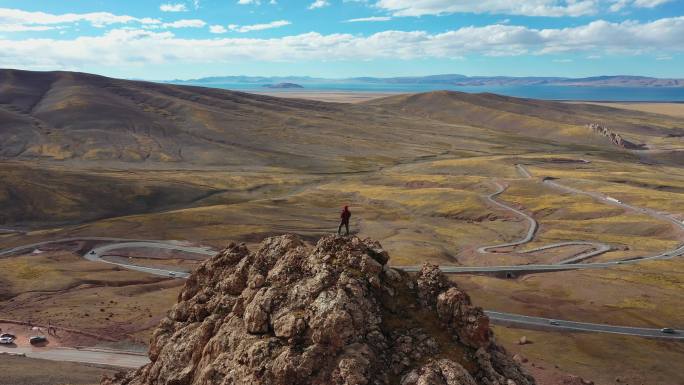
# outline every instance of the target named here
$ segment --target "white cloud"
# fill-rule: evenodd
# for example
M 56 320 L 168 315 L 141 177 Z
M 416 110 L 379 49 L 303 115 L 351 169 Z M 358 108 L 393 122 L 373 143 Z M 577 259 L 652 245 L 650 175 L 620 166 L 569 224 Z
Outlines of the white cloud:
M 316 9 L 326 7 L 330 5 L 330 3 L 326 0 L 315 0 L 314 2 L 309 5 L 308 9 Z
M 291 24 L 291 22 L 284 20 L 278 20 L 280 21 L 275 21 L 268 23 L 261 24 L 247 25 L 242 26 L 234 24 L 229 25 L 228 28 L 232 31 L 243 33 L 254 31 L 264 30 L 268 29 L 277 28 Z
M 183 19 L 172 22 L 167 23 L 163 23 L 162 26 L 166 28 L 201 28 L 207 25 L 203 20 L 195 19 Z
M 378 0 L 375 5 L 379 8 L 392 12 L 396 16 L 410 16 L 437 15 L 457 13 L 479 13 L 502 14 L 534 16 L 550 16 L 554 17 L 565 16 L 578 16 L 595 14 L 598 10 L 599 0 L 467 0 Z M 635 0 L 639 1 L 664 1 L 662 0 Z
M 617 12 L 620 11 L 625 8 L 629 5 L 630 0 L 617 0 L 612 4 L 610 5 L 609 10 L 613 12 Z
M 188 10 L 185 4 L 181 3 L 171 4 L 173 3 L 165 3 L 167 4 L 163 4 L 159 7 L 162 12 L 184 12 Z
M 135 22 L 147 25 L 161 24 L 160 20 L 152 18 L 138 18 L 126 15 L 117 15 L 106 12 L 98 12 L 78 14 L 74 13 L 60 14 L 53 14 L 42 12 L 33 12 L 7 8 L 0 8 L 0 26 L 22 26 L 29 27 L 38 26 L 47 27 L 62 24 L 71 24 L 79 22 L 87 22 L 96 27 L 103 27 L 114 24 L 123 24 Z
M 537 55 L 567 53 L 580 53 L 584 56 L 619 54 L 627 55 L 647 53 L 660 57 L 673 56 L 684 51 L 684 16 L 642 23 L 634 21 L 615 23 L 600 20 L 575 27 L 556 29 L 534 29 L 521 26 L 506 25 L 472 26 L 435 34 L 423 31 L 386 31 L 367 36 L 347 34 L 333 34 L 323 35 L 315 32 L 269 39 L 241 38 L 190 39 L 177 37 L 170 31 L 115 29 L 98 36 L 83 36 L 73 39 L 36 39 L 14 40 L 0 39 L 0 67 L 80 69 L 89 66 L 100 66 L 105 63 L 110 66 L 145 65 L 177 63 L 189 64 L 200 63 L 228 63 L 238 61 L 262 61 L 271 62 L 309 60 L 346 60 L 456 58 L 473 55 L 507 56 L 527 54 Z
M 393 18 L 386 16 L 372 16 L 374 17 L 355 18 L 346 20 L 346 22 L 369 22 L 388 21 L 392 19 Z
M 228 32 L 228 30 L 224 27 L 220 25 L 213 25 L 209 27 L 209 29 L 211 33 L 220 34 Z
M 242 5 L 248 5 L 252 4 L 257 5 L 261 5 L 261 0 L 238 0 L 237 4 Z M 278 1 L 274 0 L 269 0 L 269 2 L 268 3 L 272 5 L 276 5 Z
M 653 8 L 672 1 L 673 0 L 634 0 L 634 6 L 642 8 Z
M 654 8 L 661 5 L 673 1 L 671 0 L 612 0 L 613 4 L 610 5 L 609 10 L 615 12 L 620 11 L 628 7 L 641 8 Z
M 48 26 L 42 25 L 34 26 L 19 24 L 0 24 L 0 32 L 19 32 L 40 31 L 44 31 L 56 29 L 58 27 L 52 26 Z

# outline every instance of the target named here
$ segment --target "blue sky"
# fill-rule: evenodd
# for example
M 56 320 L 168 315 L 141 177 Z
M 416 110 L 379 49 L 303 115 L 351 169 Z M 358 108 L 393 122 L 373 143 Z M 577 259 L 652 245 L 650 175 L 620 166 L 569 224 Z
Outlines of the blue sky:
M 183 79 L 222 75 L 305 75 L 337 78 L 355 76 L 394 76 L 454 73 L 469 75 L 551 76 L 581 76 L 626 74 L 684 78 L 684 0 L 278 0 L 189 0 L 185 1 L 115 0 L 70 0 L 66 1 L 0 0 L 0 67 L 42 70 L 74 70 L 127 78 L 160 79 Z

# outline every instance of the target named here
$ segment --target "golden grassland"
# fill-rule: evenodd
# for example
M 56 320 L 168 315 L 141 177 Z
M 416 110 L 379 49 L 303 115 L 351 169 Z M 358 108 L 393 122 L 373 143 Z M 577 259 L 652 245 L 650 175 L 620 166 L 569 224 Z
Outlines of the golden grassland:
M 684 103 L 611 103 L 586 102 L 581 102 L 584 103 L 598 105 L 629 110 L 652 113 L 661 114 L 680 118 L 684 117 Z
M 427 262 L 454 265 L 487 265 L 555 262 L 584 250 L 580 247 L 550 250 L 544 253 L 479 255 L 475 248 L 521 238 L 528 223 L 512 213 L 486 202 L 485 196 L 495 191 L 494 181 L 509 186 L 498 198 L 534 216 L 541 225 L 533 242 L 516 249 L 523 250 L 556 242 L 579 240 L 603 242 L 618 248 L 594 259 L 600 261 L 657 253 L 678 246 L 682 236 L 670 223 L 601 202 L 587 196 L 559 192 L 541 183 L 541 177 L 551 176 L 568 185 L 613 196 L 632 204 L 678 214 L 684 188 L 684 172 L 674 167 L 649 166 L 591 154 L 562 153 L 556 154 L 534 153 L 499 156 L 466 154 L 453 159 L 427 158 L 374 171 L 339 174 L 307 174 L 286 169 L 166 170 L 104 170 L 70 171 L 87 181 L 93 178 L 154 187 L 165 193 L 172 186 L 207 193 L 196 199 L 183 194 L 172 204 L 114 213 L 77 224 L 67 223 L 21 234 L 0 234 L 1 248 L 56 238 L 87 236 L 185 240 L 219 248 L 231 241 L 247 242 L 251 247 L 263 238 L 287 232 L 300 234 L 306 241 L 315 242 L 321 235 L 337 231 L 339 208 L 348 203 L 353 210 L 352 231 L 379 240 L 392 256 L 392 265 L 412 265 Z M 159 320 L 173 304 L 182 282 L 162 279 L 81 260 L 75 253 L 48 253 L 0 259 L 0 269 L 11 271 L 0 307 L 0 311 L 16 318 L 32 317 L 142 343 Z M 460 275 L 452 278 L 469 292 L 475 303 L 488 309 L 564 319 L 652 327 L 684 325 L 679 297 L 684 279 L 681 259 L 608 269 L 535 274 L 513 279 Z M 531 359 L 544 360 L 544 354 L 558 354 L 541 340 L 567 344 L 568 352 L 557 360 L 562 368 L 578 374 L 589 373 L 601 365 L 586 361 L 593 357 L 604 366 L 621 365 L 626 356 L 645 356 L 637 350 L 610 357 L 608 345 L 614 336 L 596 336 L 524 331 L 540 342 L 524 348 Z M 51 189 L 67 197 L 80 194 L 73 188 L 82 183 L 60 183 L 61 174 L 69 170 L 47 168 Z M 90 208 L 73 204 L 62 217 L 79 217 Z M 514 166 L 519 163 L 527 164 L 534 178 L 523 178 Z M 636 342 L 618 337 L 623 349 L 638 349 Z M 663 349 L 656 342 L 646 341 L 657 357 Z M 592 163 L 564 163 L 558 160 L 586 158 Z M 158 266 L 160 261 L 135 258 L 137 263 Z M 164 264 L 187 267 L 172 256 Z M 588 348 L 593 342 L 600 347 L 595 356 Z M 3 182 L 9 185 L 19 183 L 17 177 Z M 129 200 L 128 192 L 118 199 Z M 78 199 L 95 199 L 88 194 Z
M 633 204 L 676 213 L 682 198 L 678 188 L 684 185 L 684 173 L 666 168 L 653 170 L 641 165 L 595 159 L 589 164 L 568 164 L 552 163 L 560 157 L 577 158 L 573 155 L 528 154 L 513 156 L 481 156 L 458 159 L 430 159 L 385 168 L 379 171 L 338 176 L 310 175 L 263 170 L 193 171 L 103 170 L 98 176 L 124 182 L 191 186 L 212 192 L 189 203 L 151 208 L 144 212 L 118 215 L 77 225 L 67 225 L 21 235 L 0 235 L 0 244 L 6 246 L 70 236 L 112 236 L 148 239 L 167 239 L 188 240 L 220 247 L 231 240 L 253 243 L 267 236 L 287 232 L 296 232 L 311 240 L 337 229 L 337 210 L 346 203 L 353 207 L 352 227 L 363 235 L 379 239 L 389 250 L 398 264 L 432 262 L 472 264 L 515 263 L 517 257 L 495 256 L 486 259 L 471 253 L 475 247 L 517 239 L 524 233 L 527 223 L 512 213 L 490 204 L 483 196 L 494 191 L 495 179 L 509 187 L 499 198 L 533 215 L 541 225 L 535 241 L 521 249 L 562 241 L 581 240 L 605 242 L 620 248 L 602 257 L 610 259 L 665 250 L 677 244 L 679 234 L 666 222 L 596 201 L 587 196 L 558 192 L 540 183 L 538 176 L 559 177 L 563 183 L 602 192 Z M 513 166 L 517 163 L 527 163 L 535 179 L 522 179 Z M 670 187 L 657 190 L 651 188 L 659 179 Z M 433 249 L 418 257 L 420 248 Z M 72 217 L 84 212 L 72 208 Z M 63 195 L 69 195 L 71 187 L 67 186 Z M 53 189 L 59 190 L 61 186 L 56 182 Z M 532 261 L 544 262 L 536 256 Z
M 615 384 L 617 378 L 624 384 L 671 385 L 684 383 L 684 373 L 681 369 L 681 364 L 684 360 L 684 345 L 679 342 L 646 339 L 628 336 L 593 333 L 571 333 L 525 330 L 513 327 L 495 326 L 494 330 L 497 340 L 504 345 L 511 354 L 518 354 L 531 360 L 526 366 L 535 373 L 559 371 L 578 375 L 599 385 Z M 532 343 L 524 345 L 517 345 L 520 336 L 526 336 Z M 530 367 L 533 362 L 535 367 Z
M 78 74 L 36 73 L 29 75 L 41 81 L 22 83 L 23 75 L 10 70 L 8 80 L 20 93 L 10 98 L 17 112 L 38 106 L 45 124 L 59 129 L 41 130 L 24 118 L 5 121 L 3 154 L 19 154 L 17 161 L 0 161 L 0 227 L 28 228 L 28 233 L 0 233 L 0 248 L 68 237 L 101 236 L 126 238 L 181 240 L 220 247 L 233 240 L 253 244 L 271 235 L 295 232 L 310 242 L 337 230 L 339 210 L 344 203 L 351 205 L 353 232 L 380 240 L 397 266 L 430 263 L 473 265 L 552 263 L 581 250 L 576 246 L 527 255 L 509 254 L 480 255 L 475 248 L 520 239 L 528 224 L 517 215 L 489 203 L 484 196 L 495 191 L 495 182 L 510 186 L 499 198 L 535 217 L 541 225 L 534 241 L 516 250 L 562 241 L 587 240 L 609 243 L 617 249 L 594 259 L 610 260 L 660 252 L 677 246 L 683 237 L 672 224 L 579 195 L 563 193 L 544 187 L 541 177 L 558 177 L 562 183 L 610 195 L 632 204 L 681 215 L 684 187 L 680 153 L 683 118 L 586 105 L 575 105 L 491 95 L 442 92 L 396 96 L 354 104 L 336 104 L 235 94 L 225 91 L 106 79 Z M 181 281 L 153 277 L 81 260 L 77 250 L 0 258 L 0 271 L 11 270 L 0 289 L 0 312 L 18 318 L 34 317 L 140 342 L 175 300 Z M 531 275 L 509 280 L 483 276 L 456 276 L 477 302 L 489 309 L 620 324 L 659 326 L 666 322 L 681 328 L 681 259 L 607 269 Z M 662 369 L 650 359 L 668 360 L 658 344 L 617 341 L 618 353 L 609 344 L 613 336 L 547 335 L 552 347 L 535 344 L 538 359 L 554 354 L 578 367 L 607 373 L 611 364 L 622 369 L 634 356 L 655 381 L 664 373 L 680 380 L 681 364 Z M 584 126 L 594 122 L 605 123 L 627 139 L 650 146 L 648 151 L 626 152 Z M 42 101 L 45 90 L 35 84 L 52 84 L 67 95 L 56 102 Z M 514 165 L 527 163 L 535 178 L 524 179 Z M 141 264 L 157 264 L 157 260 L 139 260 Z
M 684 214 L 680 211 L 684 204 L 684 173 L 680 168 L 663 166 L 652 166 L 629 164 L 618 164 L 601 160 L 577 169 L 555 166 L 551 167 L 547 164 L 529 167 L 535 176 L 545 176 L 558 178 L 566 185 L 585 190 L 599 192 L 636 206 L 654 209 L 678 215 Z
M 623 266 L 614 269 L 584 270 L 550 273 L 534 274 L 507 280 L 484 276 L 465 276 L 459 275 L 451 278 L 470 293 L 476 304 L 492 310 L 553 318 L 620 325 L 657 328 L 678 326 L 684 324 L 684 315 L 681 311 L 681 291 L 684 287 L 684 262 L 680 259 L 652 261 L 632 266 Z

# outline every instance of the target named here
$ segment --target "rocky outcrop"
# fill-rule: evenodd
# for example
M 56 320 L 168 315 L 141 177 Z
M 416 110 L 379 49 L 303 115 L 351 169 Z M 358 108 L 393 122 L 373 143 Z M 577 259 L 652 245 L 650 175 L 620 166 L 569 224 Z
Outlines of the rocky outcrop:
M 644 145 L 634 143 L 624 139 L 620 134 L 614 132 L 609 128 L 599 124 L 593 123 L 585 125 L 595 133 L 603 136 L 607 138 L 615 145 L 622 148 L 629 149 L 643 149 Z
M 426 264 L 415 278 L 388 267 L 389 256 L 376 241 L 326 235 L 312 248 L 294 236 L 286 235 L 265 240 L 256 252 L 251 252 L 243 245 L 232 244 L 196 269 L 179 295 L 179 300 L 152 336 L 149 352 L 151 363 L 135 371 L 103 379 L 102 385 L 115 385 L 306 384 L 373 385 L 390 384 L 413 385 L 529 385 L 535 382 L 495 341 L 487 317 L 480 308 L 473 306 L 468 295 L 447 279 L 436 266 Z

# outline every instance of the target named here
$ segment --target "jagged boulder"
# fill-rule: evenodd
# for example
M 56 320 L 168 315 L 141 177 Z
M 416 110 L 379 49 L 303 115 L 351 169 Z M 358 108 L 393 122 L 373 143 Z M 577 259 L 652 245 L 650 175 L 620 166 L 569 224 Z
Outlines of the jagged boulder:
M 467 294 L 460 290 L 433 265 L 426 265 L 415 278 L 387 266 L 389 256 L 376 241 L 325 235 L 314 248 L 307 246 L 295 236 L 285 235 L 266 239 L 256 252 L 251 252 L 243 245 L 232 244 L 196 269 L 179 295 L 179 300 L 159 326 L 152 337 L 149 353 L 151 363 L 135 371 L 103 379 L 102 385 L 148 385 L 309 384 L 370 385 L 392 384 L 413 385 L 485 385 L 534 385 L 534 380 L 495 343 L 488 319 L 481 309 L 473 306 Z

